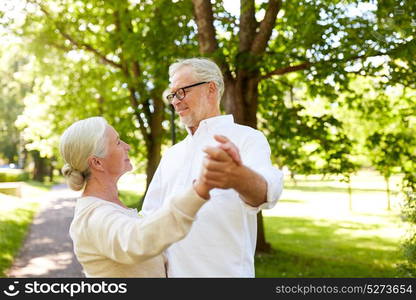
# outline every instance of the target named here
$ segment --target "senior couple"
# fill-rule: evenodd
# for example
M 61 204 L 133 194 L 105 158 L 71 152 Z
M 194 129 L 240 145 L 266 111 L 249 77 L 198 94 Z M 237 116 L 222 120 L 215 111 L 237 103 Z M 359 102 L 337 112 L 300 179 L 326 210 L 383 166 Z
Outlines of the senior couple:
M 61 136 L 60 148 L 65 164 L 62 170 L 70 187 L 76 190 L 82 190 L 82 197 L 77 200 L 74 217 L 70 227 L 70 235 L 74 244 L 74 251 L 87 277 L 254 277 L 254 257 L 257 229 L 256 216 L 261 209 L 273 207 L 281 194 L 283 174 L 271 164 L 269 144 L 262 133 L 249 127 L 235 124 L 232 115 L 221 115 L 220 102 L 224 89 L 223 77 L 217 65 L 210 60 L 202 58 L 190 58 L 173 63 L 169 69 L 170 93 L 167 97 L 189 133 L 184 140 L 168 149 L 164 154 L 147 191 L 141 212 L 126 207 L 119 199 L 117 185 L 118 179 L 132 168 L 128 155 L 129 145 L 122 141 L 113 127 L 99 116 L 75 122 Z

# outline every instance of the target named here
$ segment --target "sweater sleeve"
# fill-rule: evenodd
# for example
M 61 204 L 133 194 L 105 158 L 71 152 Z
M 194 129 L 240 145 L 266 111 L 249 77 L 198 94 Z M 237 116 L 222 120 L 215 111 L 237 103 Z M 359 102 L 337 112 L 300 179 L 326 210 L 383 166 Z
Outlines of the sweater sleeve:
M 198 196 L 194 189 L 191 188 L 180 196 L 175 196 L 170 202 L 169 206 L 164 206 L 151 215 L 144 217 L 140 217 L 128 216 L 119 210 L 112 209 L 107 206 L 101 206 L 94 209 L 86 223 L 88 242 L 92 243 L 100 254 L 120 263 L 128 264 L 137 263 L 153 257 L 159 254 L 173 243 L 183 238 L 189 231 L 196 214 L 206 200 Z

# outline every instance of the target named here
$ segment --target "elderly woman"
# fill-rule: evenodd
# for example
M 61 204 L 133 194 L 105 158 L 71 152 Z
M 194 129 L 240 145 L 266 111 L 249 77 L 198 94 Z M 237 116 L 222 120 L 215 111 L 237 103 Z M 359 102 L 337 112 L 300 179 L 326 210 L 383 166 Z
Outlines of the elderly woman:
M 169 205 L 163 207 L 153 215 L 146 217 L 139 216 L 137 210 L 128 208 L 119 199 L 117 183 L 121 175 L 133 169 L 127 153 L 131 147 L 120 139 L 115 129 L 109 125 L 103 117 L 93 117 L 73 123 L 63 134 L 61 138 L 60 149 L 65 164 L 62 170 L 70 187 L 74 190 L 84 189 L 81 197 L 77 201 L 73 220 L 70 227 L 70 235 L 74 244 L 74 251 L 87 277 L 166 277 L 165 265 L 166 261 L 162 253 L 171 244 L 181 239 L 188 233 L 197 212 L 208 200 L 211 187 L 203 183 L 202 175 L 182 195 L 173 195 Z M 204 168 L 201 174 L 209 175 L 209 171 Z M 229 154 L 230 145 L 223 147 Z

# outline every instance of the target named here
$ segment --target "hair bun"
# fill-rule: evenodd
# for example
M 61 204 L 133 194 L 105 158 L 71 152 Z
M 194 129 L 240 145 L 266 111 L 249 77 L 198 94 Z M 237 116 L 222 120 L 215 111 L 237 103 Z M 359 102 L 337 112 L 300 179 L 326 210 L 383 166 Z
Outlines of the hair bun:
M 70 165 L 66 163 L 62 168 L 62 173 L 66 179 L 68 184 L 70 188 L 77 191 L 82 189 L 84 185 L 85 181 L 83 174 L 79 171 L 75 169 Z
M 66 163 L 62 168 L 62 171 L 61 169 L 63 176 L 68 177 L 70 176 L 73 170 L 73 169 L 70 165 Z

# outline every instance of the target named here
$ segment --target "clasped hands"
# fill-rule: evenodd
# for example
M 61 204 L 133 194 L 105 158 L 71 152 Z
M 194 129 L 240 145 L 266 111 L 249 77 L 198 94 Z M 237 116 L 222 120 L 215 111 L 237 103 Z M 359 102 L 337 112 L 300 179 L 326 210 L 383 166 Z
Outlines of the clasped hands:
M 199 177 L 195 183 L 195 189 L 199 195 L 209 200 L 209 191 L 214 188 L 226 189 L 235 187 L 238 183 L 238 179 L 239 169 L 243 167 L 238 148 L 227 138 L 221 135 L 215 135 L 214 138 L 220 144 L 216 147 L 206 147 L 203 151 L 207 154 L 204 159 L 201 172 Z

